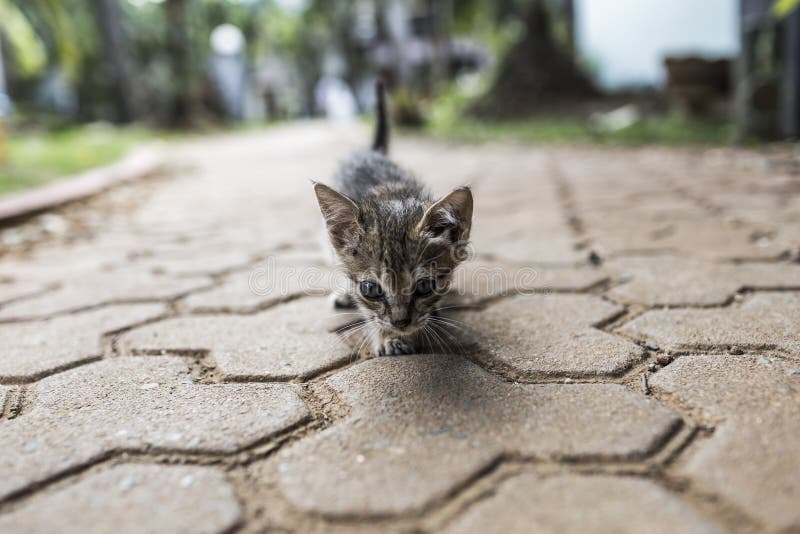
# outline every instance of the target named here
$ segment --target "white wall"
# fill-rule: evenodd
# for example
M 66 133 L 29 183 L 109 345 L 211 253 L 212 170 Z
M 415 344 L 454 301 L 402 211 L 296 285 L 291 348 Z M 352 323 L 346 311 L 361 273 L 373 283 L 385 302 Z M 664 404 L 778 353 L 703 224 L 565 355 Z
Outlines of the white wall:
M 664 55 L 697 54 L 712 57 L 737 55 L 739 48 L 739 0 L 575 0 L 577 46 L 582 56 L 594 70 L 599 84 L 608 89 L 647 85 L 660 85 L 665 81 Z

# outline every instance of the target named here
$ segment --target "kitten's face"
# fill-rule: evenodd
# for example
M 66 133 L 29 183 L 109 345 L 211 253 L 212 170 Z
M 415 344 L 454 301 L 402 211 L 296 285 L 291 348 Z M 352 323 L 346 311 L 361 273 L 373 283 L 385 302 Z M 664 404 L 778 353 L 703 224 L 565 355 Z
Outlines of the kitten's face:
M 327 225 L 331 242 L 351 283 L 351 296 L 365 317 L 387 337 L 410 335 L 426 325 L 439 300 L 449 288 L 453 271 L 458 264 L 469 236 L 472 211 L 472 197 L 468 188 L 457 189 L 431 206 L 426 206 L 420 199 L 388 200 L 378 195 L 366 198 L 358 205 L 327 187 L 317 184 L 317 194 Z
M 401 336 L 410 334 L 424 327 L 441 297 L 449 288 L 453 270 L 458 263 L 455 259 L 453 247 L 435 240 L 422 237 L 410 239 L 384 254 L 386 241 L 374 235 L 361 241 L 354 254 L 342 259 L 352 285 L 351 294 L 365 317 L 372 319 L 374 324 L 386 335 Z

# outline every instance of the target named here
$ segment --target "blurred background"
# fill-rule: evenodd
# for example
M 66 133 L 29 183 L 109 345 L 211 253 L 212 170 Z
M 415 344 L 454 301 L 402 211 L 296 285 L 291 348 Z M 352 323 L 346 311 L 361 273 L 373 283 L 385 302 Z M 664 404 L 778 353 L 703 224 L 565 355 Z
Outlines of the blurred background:
M 800 0 L 436 0 L 0 0 L 0 194 L 114 160 L 133 144 L 146 139 L 316 117 L 339 121 L 357 120 L 372 111 L 374 79 L 383 78 L 391 90 L 394 124 L 427 135 L 467 140 L 517 139 L 547 142 L 632 143 L 754 143 L 797 138 L 800 125 Z

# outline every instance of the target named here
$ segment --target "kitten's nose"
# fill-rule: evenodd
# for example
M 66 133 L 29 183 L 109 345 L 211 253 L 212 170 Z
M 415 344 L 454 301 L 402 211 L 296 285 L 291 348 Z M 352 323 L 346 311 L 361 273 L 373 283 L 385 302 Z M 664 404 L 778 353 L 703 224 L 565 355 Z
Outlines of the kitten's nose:
M 411 321 L 411 319 L 407 317 L 403 319 L 393 319 L 391 322 L 392 326 L 396 328 L 404 328 L 410 325 Z

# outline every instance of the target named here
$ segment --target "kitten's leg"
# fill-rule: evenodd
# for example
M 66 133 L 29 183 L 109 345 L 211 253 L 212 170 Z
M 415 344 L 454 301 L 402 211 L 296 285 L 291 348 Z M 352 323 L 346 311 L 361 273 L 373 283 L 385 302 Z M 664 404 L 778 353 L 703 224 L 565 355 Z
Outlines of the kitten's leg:
M 387 339 L 378 339 L 373 345 L 375 355 L 380 356 L 388 356 L 408 354 L 414 353 L 414 349 L 410 342 L 407 338 L 389 338 Z

